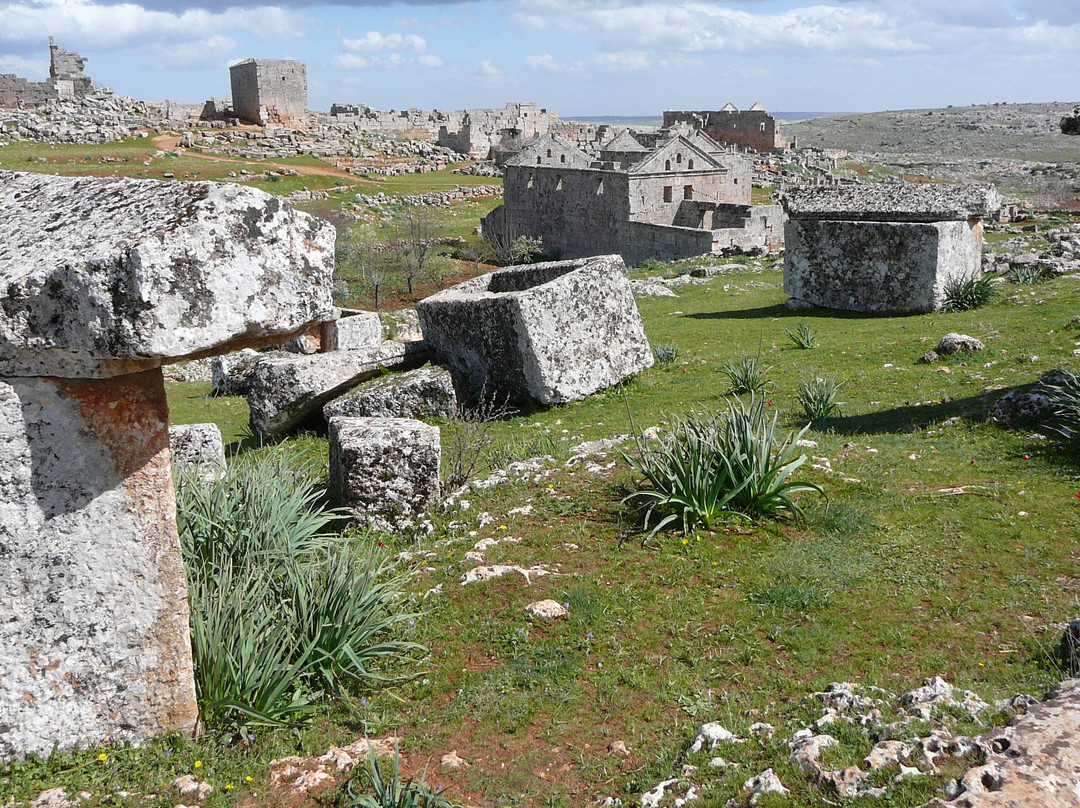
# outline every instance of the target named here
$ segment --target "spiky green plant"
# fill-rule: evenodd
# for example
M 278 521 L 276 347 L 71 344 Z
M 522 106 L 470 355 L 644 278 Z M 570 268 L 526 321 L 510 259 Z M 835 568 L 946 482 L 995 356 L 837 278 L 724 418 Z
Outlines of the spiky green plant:
M 794 330 L 786 329 L 785 330 L 790 340 L 800 349 L 807 350 L 813 348 L 816 343 L 817 338 L 815 334 L 808 323 L 800 323 L 795 326 Z
M 426 773 L 415 779 L 401 780 L 400 755 L 395 741 L 394 759 L 389 777 L 384 777 L 381 771 L 373 748 L 368 745 L 367 778 L 373 794 L 358 793 L 356 777 L 348 782 L 346 790 L 349 797 L 349 808 L 453 808 L 453 803 L 438 794 L 426 785 Z
M 645 541 L 661 530 L 677 523 L 685 534 L 700 526 L 707 529 L 732 518 L 774 517 L 784 512 L 800 517 L 802 512 L 794 496 L 806 492 L 824 493 L 817 484 L 795 481 L 789 478 L 808 459 L 797 451 L 795 442 L 805 434 L 807 427 L 780 440 L 776 430 L 777 414 L 767 417 L 762 400 L 753 395 L 749 403 L 736 399 L 727 401 L 726 412 L 705 416 L 694 414 L 674 421 L 671 433 L 658 446 L 648 445 L 636 430 L 638 456 L 623 455 L 632 468 L 645 479 L 642 488 L 623 499 L 636 505 L 642 513 L 645 527 L 653 526 Z
M 655 362 L 658 366 L 665 366 L 674 364 L 678 358 L 680 349 L 678 345 L 673 343 L 664 343 L 651 346 Z
M 729 386 L 727 391 L 728 395 L 738 395 L 749 392 L 754 393 L 764 390 L 769 382 L 767 375 L 772 367 L 763 368 L 756 357 L 748 357 L 737 361 L 729 360 L 720 364 L 719 371 L 728 378 Z
M 404 611 L 399 597 L 404 579 L 389 576 L 385 559 L 372 542 L 349 542 L 328 530 L 340 516 L 324 508 L 306 470 L 295 465 L 283 452 L 266 451 L 234 460 L 225 478 L 208 484 L 192 477 L 181 478 L 177 495 L 177 520 L 188 582 L 192 644 L 201 721 L 209 726 L 297 725 L 311 718 L 322 695 L 337 692 L 352 683 L 384 680 L 383 663 L 405 660 L 424 649 L 397 637 L 399 624 L 416 617 Z
M 1042 283 L 1046 277 L 1044 271 L 1037 265 L 1017 265 L 1010 270 L 1008 277 L 1011 282 L 1018 285 L 1036 285 Z
M 1043 384 L 1046 391 L 1051 415 L 1047 423 L 1047 427 L 1072 443 L 1080 442 L 1080 377 L 1069 373 L 1063 373 L 1058 381 Z
M 822 419 L 841 414 L 841 404 L 837 400 L 838 391 L 844 384 L 829 377 L 821 376 L 817 376 L 801 384 L 797 397 L 807 417 L 812 421 Z
M 988 303 L 997 296 L 997 291 L 990 276 L 973 277 L 969 276 L 951 280 L 945 284 L 943 310 L 949 312 L 958 312 L 978 308 Z

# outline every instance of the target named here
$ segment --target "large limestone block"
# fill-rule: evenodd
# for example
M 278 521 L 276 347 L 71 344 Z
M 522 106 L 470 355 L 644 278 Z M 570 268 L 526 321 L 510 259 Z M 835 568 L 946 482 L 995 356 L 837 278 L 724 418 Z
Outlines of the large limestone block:
M 451 374 L 445 369 L 435 366 L 429 366 L 399 374 L 391 374 L 362 383 L 344 395 L 325 405 L 323 409 L 324 417 L 328 420 L 333 417 L 390 417 L 420 419 L 436 417 L 451 418 L 457 413 L 457 401 Z
M 304 356 L 271 357 L 258 362 L 251 373 L 248 397 L 251 429 L 259 436 L 276 436 L 294 429 L 320 411 L 324 404 L 354 386 L 381 373 L 383 369 L 405 369 L 423 364 L 427 358 L 426 348 L 423 342 L 401 343 L 388 341 L 367 349 L 322 353 Z
M 32 753 L 47 755 L 57 743 L 61 749 L 112 742 L 139 741 L 168 730 L 193 728 L 197 714 L 190 648 L 187 595 L 177 536 L 167 421 L 169 412 L 159 369 L 107 380 L 40 378 L 0 378 L 0 599 L 5 614 L 0 627 L 0 759 Z
M 428 507 L 438 499 L 440 491 L 439 468 L 441 457 L 440 433 L 438 428 L 411 419 L 335 417 L 329 421 L 329 458 L 331 495 L 360 521 L 380 530 L 395 530 L 408 527 Z
M 384 331 L 380 317 L 377 312 L 358 310 L 342 309 L 338 318 L 328 326 L 329 345 L 325 347 L 329 350 L 353 350 L 375 346 L 383 341 Z
M 614 255 L 507 268 L 465 282 L 421 301 L 417 308 L 423 333 L 434 360 L 450 368 L 460 387 L 475 395 L 482 391 L 520 402 L 531 400 L 544 404 L 573 401 L 610 386 L 653 365 L 653 357 L 621 258 Z
M 0 288 L 4 289 L 4 305 L 0 313 L 0 375 L 87 377 L 100 378 L 149 368 L 184 358 L 225 352 L 223 346 L 266 345 L 332 317 L 331 297 L 335 234 L 333 226 L 293 209 L 267 193 L 237 185 L 202 182 L 166 183 L 149 180 L 74 178 L 0 171 Z
M 966 221 L 918 222 L 884 222 L 789 219 L 785 226 L 784 291 L 794 298 L 823 307 L 866 312 L 924 312 L 936 309 L 943 303 L 945 286 L 954 279 L 977 277 L 981 271 L 981 224 Z
M 214 482 L 224 476 L 226 469 L 224 441 L 219 427 L 213 423 L 175 425 L 169 426 L 169 439 L 173 470 L 181 475 L 177 480 L 183 480 L 183 476 L 191 476 L 204 482 Z
M 968 184 L 905 183 L 901 184 L 868 184 L 798 188 L 785 194 L 782 199 L 784 209 L 790 217 L 797 218 L 854 221 L 926 222 L 960 221 L 996 215 L 1000 208 L 1000 198 L 993 185 Z

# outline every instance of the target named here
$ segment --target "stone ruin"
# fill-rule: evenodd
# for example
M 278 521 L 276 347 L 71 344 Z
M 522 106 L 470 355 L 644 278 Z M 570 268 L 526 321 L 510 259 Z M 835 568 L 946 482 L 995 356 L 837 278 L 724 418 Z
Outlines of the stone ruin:
M 84 72 L 86 59 L 76 52 L 63 49 L 50 37 L 50 61 L 49 78 L 42 82 L 33 82 L 13 74 L 0 74 L 0 107 L 36 107 L 51 100 L 78 99 L 93 95 L 112 96 L 111 88 L 94 87 L 92 78 Z
M 1061 118 L 1059 125 L 1060 131 L 1066 135 L 1080 135 L 1080 105 L 1076 105 L 1071 112 L 1071 113 Z
M 263 126 L 270 124 L 302 126 L 306 123 L 308 112 L 307 64 L 294 60 L 247 59 L 230 67 L 233 113 L 243 121 Z
M 666 110 L 663 115 L 663 127 L 670 128 L 679 123 L 689 123 L 701 130 L 718 142 L 728 143 L 763 153 L 775 152 L 791 147 L 791 143 L 783 139 L 775 118 L 759 103 L 755 103 L 749 110 L 741 110 L 729 103 L 719 110 L 709 111 L 682 111 Z
M 982 218 L 994 216 L 1001 203 L 993 186 L 970 185 L 902 184 L 807 188 L 786 194 L 782 203 L 789 218 L 785 226 L 784 291 L 794 299 L 788 305 L 810 305 L 864 312 L 927 312 L 942 306 L 946 284 L 957 279 L 976 278 L 981 274 L 983 233 Z
M 457 387 L 471 396 L 492 396 L 520 403 L 534 402 L 546 405 L 577 400 L 651 367 L 654 360 L 621 258 L 611 255 L 592 258 L 505 268 L 465 282 L 420 301 L 417 307 L 425 342 L 435 361 L 450 368 Z
M 197 717 L 184 575 L 176 524 L 162 364 L 280 341 L 331 316 L 334 227 L 291 209 L 262 191 L 231 185 L 62 177 L 0 171 L 0 277 L 4 291 L 0 323 L 0 585 L 8 615 L 0 626 L 0 759 L 104 743 L 137 742 L 169 730 L 192 731 Z

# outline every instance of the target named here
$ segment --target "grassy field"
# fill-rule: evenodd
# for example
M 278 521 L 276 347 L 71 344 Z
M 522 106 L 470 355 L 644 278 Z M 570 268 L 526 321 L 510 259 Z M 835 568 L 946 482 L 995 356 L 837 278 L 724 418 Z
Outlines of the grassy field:
M 1032 383 L 1047 367 L 1077 369 L 1079 278 L 1062 278 L 1037 287 L 1009 287 L 997 303 L 965 313 L 892 317 L 833 312 L 791 313 L 783 308 L 780 271 L 750 261 L 743 271 L 680 289 L 679 297 L 639 301 L 651 342 L 679 346 L 678 359 L 580 403 L 517 415 L 496 425 L 502 461 L 549 453 L 559 461 L 549 476 L 469 493 L 470 510 L 435 515 L 436 533 L 421 540 L 385 537 L 391 550 L 432 551 L 414 582 L 418 594 L 441 585 L 415 635 L 432 649 L 424 676 L 407 686 L 369 694 L 363 706 L 340 704 L 303 748 L 357 731 L 399 734 L 407 761 L 418 771 L 432 760 L 434 781 L 452 788 L 451 797 L 471 805 L 581 805 L 602 794 L 629 798 L 708 756 L 687 752 L 695 728 L 716 719 L 741 736 L 758 720 L 777 726 L 777 741 L 749 743 L 724 752 L 739 768 L 697 777 L 706 787 L 701 805 L 723 805 L 748 778 L 771 765 L 793 794 L 762 800 L 762 805 L 819 805 L 829 795 L 793 764 L 781 740 L 817 716 L 803 698 L 832 681 L 853 681 L 902 692 L 937 674 L 992 701 L 1021 692 L 1040 695 L 1059 677 L 1046 624 L 1069 619 L 1077 610 L 1076 537 L 1080 531 L 1080 460 L 1026 430 L 1003 431 L 983 419 L 998 394 Z M 814 424 L 816 469 L 799 473 L 824 488 L 828 500 L 804 497 L 813 514 L 807 522 L 767 521 L 689 535 L 664 533 L 642 547 L 643 533 L 621 501 L 637 484 L 623 461 L 599 475 L 560 467 L 574 443 L 630 431 L 628 411 L 640 427 L 669 424 L 673 415 L 722 407 L 726 385 L 719 363 L 754 356 L 768 368 L 768 400 L 786 430 L 804 425 L 795 393 L 800 382 L 817 373 L 841 380 L 842 416 Z M 479 538 L 507 538 L 486 552 L 487 562 L 545 566 L 559 573 L 526 584 L 520 575 L 463 587 L 464 554 Z M 173 385 L 174 420 L 218 419 L 233 439 L 243 434 L 243 402 L 198 403 L 198 387 Z M 987 346 L 978 356 L 920 365 L 915 360 L 949 330 L 978 336 Z M 940 791 L 944 778 L 927 776 L 893 787 L 884 805 L 918 805 Z M 873 743 L 861 732 L 836 732 L 842 745 L 828 751 L 837 767 L 859 761 Z M 570 606 L 568 619 L 541 625 L 526 619 L 524 605 L 547 596 Z M 273 732 L 232 765 L 258 768 L 282 747 Z M 818 339 L 812 350 L 798 350 L 784 332 L 805 321 Z M 454 749 L 472 765 L 453 773 L 435 771 L 439 757 Z M 299 443 L 304 452 L 323 452 L 325 440 L 312 436 Z M 607 753 L 616 739 L 632 749 L 629 759 Z M 444 445 L 453 441 L 454 425 L 444 425 Z M 954 730 L 978 732 L 970 723 L 956 722 Z

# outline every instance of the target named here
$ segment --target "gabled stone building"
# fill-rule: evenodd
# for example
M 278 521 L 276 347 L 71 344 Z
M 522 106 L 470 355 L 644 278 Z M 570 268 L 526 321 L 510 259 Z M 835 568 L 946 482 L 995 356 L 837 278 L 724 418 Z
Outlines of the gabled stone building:
M 766 250 L 782 242 L 782 214 L 778 206 L 751 207 L 751 167 L 749 161 L 696 130 L 667 130 L 652 148 L 627 131 L 617 134 L 601 149 L 597 160 L 565 138 L 551 134 L 539 136 L 505 163 L 504 202 L 482 221 L 484 235 L 493 239 L 527 236 L 542 238 L 544 250 L 565 259 L 617 253 L 630 265 L 651 258 L 666 260 L 728 250 Z
M 790 147 L 790 143 L 783 139 L 775 119 L 760 103 L 756 103 L 748 110 L 741 110 L 729 103 L 718 111 L 679 111 L 669 110 L 664 112 L 663 126 L 668 129 L 681 123 L 688 124 L 700 129 L 717 142 L 731 144 L 765 153 L 771 152 Z

